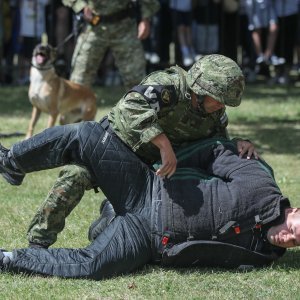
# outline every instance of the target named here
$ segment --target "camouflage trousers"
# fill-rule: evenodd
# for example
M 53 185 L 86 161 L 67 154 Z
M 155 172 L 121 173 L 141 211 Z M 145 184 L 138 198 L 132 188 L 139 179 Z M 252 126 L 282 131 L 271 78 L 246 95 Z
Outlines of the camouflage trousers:
M 143 48 L 141 42 L 137 37 L 137 26 L 135 20 L 128 18 L 111 24 L 99 25 L 93 27 L 89 24 L 86 28 L 85 31 L 80 34 L 78 38 L 72 59 L 72 65 L 71 80 L 82 85 L 91 86 L 95 78 L 98 68 L 108 49 L 111 49 L 113 55 L 115 60 L 115 63 L 119 70 L 123 80 L 123 82 L 127 89 L 137 84 L 145 77 L 146 67 Z
M 49 246 L 56 242 L 58 233 L 62 231 L 65 225 L 65 220 L 66 218 L 80 201 L 84 194 L 85 190 L 88 190 L 92 188 L 91 183 L 91 177 L 89 171 L 84 167 L 75 165 L 71 165 L 63 168 L 60 173 L 58 178 L 49 193 L 45 200 L 33 218 L 28 230 L 27 235 L 29 243 L 39 244 L 45 246 Z

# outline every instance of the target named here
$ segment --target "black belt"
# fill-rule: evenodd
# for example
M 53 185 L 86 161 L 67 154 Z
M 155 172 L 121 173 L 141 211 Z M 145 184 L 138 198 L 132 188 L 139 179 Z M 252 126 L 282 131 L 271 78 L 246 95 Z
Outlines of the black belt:
M 108 120 L 107 116 L 106 116 L 102 118 L 99 123 L 100 123 L 101 127 L 106 131 L 109 133 L 114 133 L 114 131 L 110 124 L 109 120 Z
M 134 9 L 132 5 L 128 5 L 128 7 L 115 13 L 108 15 L 98 15 L 99 19 L 98 25 L 100 23 L 113 23 L 117 22 L 126 18 L 132 17 L 134 13 Z

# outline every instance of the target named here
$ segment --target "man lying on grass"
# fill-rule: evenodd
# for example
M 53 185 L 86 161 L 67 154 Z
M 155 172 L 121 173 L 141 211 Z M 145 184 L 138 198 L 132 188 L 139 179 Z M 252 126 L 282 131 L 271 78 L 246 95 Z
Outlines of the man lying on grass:
M 274 179 L 272 169 L 262 160 L 240 158 L 235 143 L 224 139 L 211 139 L 191 145 L 177 152 L 177 172 L 169 178 L 160 177 L 133 156 L 124 161 L 118 160 L 107 161 L 99 166 L 91 166 L 88 159 L 84 159 L 93 148 L 88 143 L 82 150 L 69 144 L 64 146 L 64 156 L 58 154 L 60 147 L 48 149 L 46 143 L 34 144 L 34 152 L 28 147 L 18 157 L 14 157 L 10 151 L 2 154 L 2 172 L 5 177 L 14 175 L 13 170 L 8 170 L 7 158 L 10 157 L 10 163 L 24 172 L 29 171 L 52 167 L 68 163 L 84 164 L 89 170 L 97 170 L 96 180 L 110 201 L 105 201 L 101 210 L 102 214 L 98 220 L 92 224 L 89 234 L 92 243 L 84 249 L 36 249 L 32 248 L 15 249 L 11 252 L 1 251 L 1 269 L 6 272 L 50 275 L 71 278 L 89 278 L 97 280 L 134 271 L 147 264 L 154 263 L 175 267 L 206 266 L 234 268 L 242 266 L 260 267 L 268 265 L 283 255 L 286 249 L 300 244 L 300 209 L 290 207 L 289 199 L 283 196 Z M 28 159 L 33 156 L 31 167 L 27 167 Z M 56 157 L 55 161 L 49 166 L 50 157 Z

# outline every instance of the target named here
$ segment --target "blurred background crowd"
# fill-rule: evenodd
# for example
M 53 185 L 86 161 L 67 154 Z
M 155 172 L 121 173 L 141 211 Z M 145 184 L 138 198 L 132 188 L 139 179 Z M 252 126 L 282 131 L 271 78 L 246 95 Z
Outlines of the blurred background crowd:
M 151 21 L 151 34 L 143 43 L 147 65 L 147 72 L 177 64 L 187 69 L 200 57 L 205 54 L 218 53 L 225 55 L 237 61 L 242 68 L 249 83 L 253 82 L 264 81 L 275 84 L 292 84 L 299 82 L 300 75 L 300 0 L 160 0 L 160 9 Z M 68 78 L 71 71 L 71 59 L 78 32 L 82 27 L 82 23 L 70 8 L 66 7 L 58 0 L 0 0 L 0 85 L 14 84 L 23 85 L 29 83 L 29 74 L 30 62 L 33 48 L 46 36 L 49 43 L 57 48 L 58 54 L 56 62 L 56 69 L 60 75 Z M 96 85 L 114 86 L 122 84 L 122 80 L 114 63 L 114 59 L 109 49 L 101 63 L 95 81 Z

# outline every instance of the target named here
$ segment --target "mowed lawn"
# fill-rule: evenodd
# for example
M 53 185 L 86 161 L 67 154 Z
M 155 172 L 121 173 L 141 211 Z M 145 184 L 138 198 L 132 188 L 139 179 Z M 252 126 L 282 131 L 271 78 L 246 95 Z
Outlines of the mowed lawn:
M 162 269 L 157 266 L 147 266 L 134 274 L 121 276 L 99 282 L 88 280 L 77 280 L 21 275 L 0 274 L 0 299 L 273 299 L 300 299 L 300 249 L 289 250 L 282 259 L 268 268 L 246 272 L 238 272 L 234 270 L 212 269 Z M 228 109 L 230 123 L 229 132 L 232 137 L 237 136 L 250 139 L 255 143 L 261 156 L 272 165 L 279 186 L 284 194 L 288 196 L 293 206 L 300 206 L 300 87 L 282 87 L 262 85 L 247 86 L 241 107 Z M 34 213 L 47 194 L 58 173 L 59 168 L 27 175 L 21 187 L 12 187 L 0 177 L 0 247 L 9 249 L 27 247 L 26 231 Z M 81 202 L 68 218 L 65 229 L 59 236 L 58 240 L 53 247 L 83 247 L 88 245 L 87 233 L 89 225 L 99 215 L 99 207 L 104 195 L 91 191 L 86 193 Z M 26 132 L 31 113 L 31 106 L 27 97 L 27 87 L 0 87 L 0 134 L 22 133 Z M 119 99 L 123 92 L 122 88 L 95 88 L 98 98 L 98 120 L 107 113 L 113 104 Z M 23 137 L 0 138 L 3 145 L 8 147 Z M 40 132 L 46 124 L 47 116 L 43 115 L 35 131 Z

